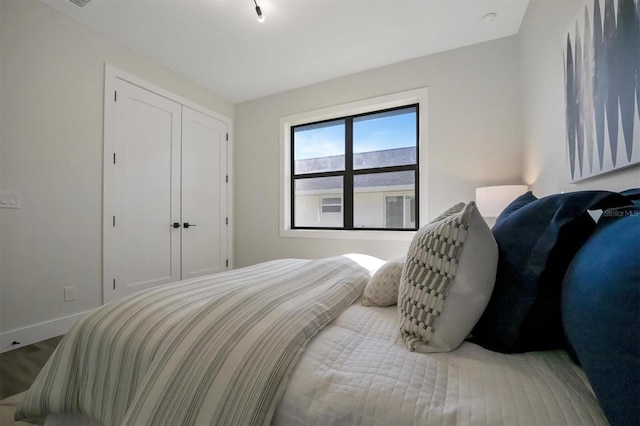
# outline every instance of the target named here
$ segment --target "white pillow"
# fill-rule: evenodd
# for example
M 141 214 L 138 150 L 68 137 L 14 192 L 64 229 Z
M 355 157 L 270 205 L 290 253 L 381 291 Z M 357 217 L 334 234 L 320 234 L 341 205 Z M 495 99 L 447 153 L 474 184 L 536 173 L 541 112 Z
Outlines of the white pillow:
M 492 233 L 478 211 L 474 202 L 457 204 L 416 232 L 408 252 L 400 283 L 398 302 L 400 332 L 403 341 L 411 351 L 424 352 L 444 352 L 452 350 L 459 346 L 469 334 L 487 306 L 495 281 L 498 256 L 498 248 Z
M 378 306 L 383 307 L 395 305 L 398 299 L 398 291 L 405 258 L 401 258 L 392 260 L 387 262 L 378 269 L 370 279 L 364 291 L 362 302 L 363 306 Z

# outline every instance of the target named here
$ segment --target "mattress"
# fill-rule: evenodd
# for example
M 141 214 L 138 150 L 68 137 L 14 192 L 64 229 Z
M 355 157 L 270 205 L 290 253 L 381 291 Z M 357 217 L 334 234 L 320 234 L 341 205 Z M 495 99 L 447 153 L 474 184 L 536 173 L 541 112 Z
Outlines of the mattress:
M 286 391 L 272 421 L 274 425 L 574 425 L 607 425 L 606 420 L 583 371 L 573 363 L 563 351 L 550 351 L 508 355 L 492 352 L 467 342 L 451 353 L 421 354 L 407 351 L 397 337 L 397 307 L 381 308 L 365 307 L 356 302 L 317 335 L 309 344 L 292 372 Z M 46 424 L 50 426 L 71 424 L 65 416 L 48 416 Z M 73 425 L 92 424 L 75 417 Z

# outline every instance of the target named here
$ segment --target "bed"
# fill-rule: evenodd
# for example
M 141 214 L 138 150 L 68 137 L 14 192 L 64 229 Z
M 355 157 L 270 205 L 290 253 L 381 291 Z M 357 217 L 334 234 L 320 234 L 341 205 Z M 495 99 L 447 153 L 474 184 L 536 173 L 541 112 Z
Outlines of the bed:
M 594 362 L 588 349 L 598 346 L 582 332 L 598 328 L 588 324 L 576 328 L 572 318 L 592 307 L 575 304 L 583 283 L 595 274 L 583 270 L 593 263 L 589 251 L 612 232 L 609 223 L 604 230 L 592 228 L 574 252 L 562 286 L 576 296 L 558 302 L 557 309 L 569 312 L 563 326 L 572 333 L 571 347 L 540 347 L 542 341 L 533 339 L 537 348 L 521 348 L 522 338 L 513 336 L 511 349 L 494 347 L 510 343 L 502 333 L 500 339 L 488 338 L 486 328 L 504 291 L 497 253 L 509 243 L 494 240 L 505 226 L 522 226 L 503 217 L 503 224 L 491 233 L 472 202 L 455 206 L 417 232 L 405 257 L 387 262 L 365 255 L 347 255 L 315 260 L 281 259 L 233 271 L 162 286 L 100 308 L 81 320 L 65 337 L 16 411 L 16 418 L 56 425 L 176 425 L 180 424 L 367 425 L 545 425 L 568 424 L 593 425 L 620 424 L 638 414 L 637 375 L 612 397 L 608 392 L 615 380 L 608 380 L 603 392 L 601 369 L 603 356 L 609 365 L 617 365 L 616 345 L 608 341 Z M 562 230 L 569 219 L 564 209 L 566 197 L 540 203 L 530 197 L 518 200 L 510 214 L 532 203 L 550 210 L 549 221 L 565 220 L 543 228 Z M 591 193 L 569 203 L 582 220 L 588 207 L 628 203 L 623 196 Z M 626 291 L 624 309 L 619 303 L 615 314 L 631 315 L 631 337 L 637 339 L 638 301 Z M 637 226 L 640 210 L 638 214 L 612 215 L 625 220 L 624 256 L 639 239 L 629 229 L 629 219 Z M 615 282 L 637 281 L 637 258 L 632 256 L 626 279 L 614 278 Z M 631 364 L 623 366 L 632 377 L 638 364 L 637 347 L 631 346 Z M 542 311 L 534 308 L 520 322 L 523 326 Z M 391 306 L 376 306 L 375 298 L 388 298 L 391 290 Z M 547 292 L 541 290 L 529 303 L 534 307 Z M 501 330 L 501 316 L 493 330 Z M 576 240 L 574 226 L 570 238 Z
M 397 339 L 397 307 L 365 307 L 358 301 L 350 306 L 312 340 L 293 370 L 285 392 L 274 414 L 273 425 L 431 425 L 478 424 L 489 425 L 603 425 L 607 423 L 583 371 L 571 361 L 565 351 L 549 351 L 510 355 L 493 352 L 468 342 L 451 353 L 422 354 L 408 351 Z M 63 426 L 96 424 L 81 416 L 71 421 L 69 416 L 53 415 L 46 424 Z

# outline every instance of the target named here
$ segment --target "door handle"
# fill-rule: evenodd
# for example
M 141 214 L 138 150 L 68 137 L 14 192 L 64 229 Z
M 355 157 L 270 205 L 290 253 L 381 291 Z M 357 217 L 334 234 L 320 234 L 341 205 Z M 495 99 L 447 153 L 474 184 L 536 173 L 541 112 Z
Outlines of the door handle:
M 183 226 L 185 229 L 191 227 L 198 226 L 195 224 L 190 224 L 187 222 L 186 221 L 183 225 Z
M 181 225 L 179 224 L 181 223 L 175 222 L 172 225 L 172 227 L 178 229 L 176 228 L 180 228 Z

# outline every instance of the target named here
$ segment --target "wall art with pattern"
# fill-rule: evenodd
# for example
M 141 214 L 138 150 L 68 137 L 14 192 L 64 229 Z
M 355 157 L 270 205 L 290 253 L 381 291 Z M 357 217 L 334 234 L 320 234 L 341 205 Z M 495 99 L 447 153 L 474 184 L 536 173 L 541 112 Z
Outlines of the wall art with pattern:
M 567 148 L 567 156 L 571 181 L 577 181 L 601 174 L 640 164 L 640 0 L 587 0 L 566 35 L 564 42 L 564 58 Z

